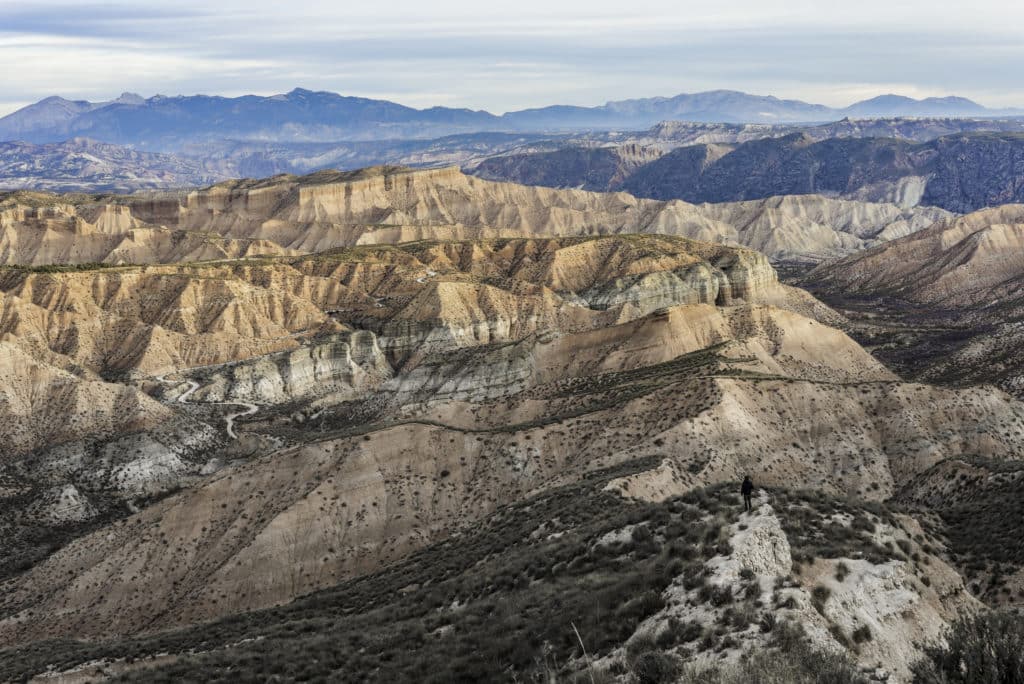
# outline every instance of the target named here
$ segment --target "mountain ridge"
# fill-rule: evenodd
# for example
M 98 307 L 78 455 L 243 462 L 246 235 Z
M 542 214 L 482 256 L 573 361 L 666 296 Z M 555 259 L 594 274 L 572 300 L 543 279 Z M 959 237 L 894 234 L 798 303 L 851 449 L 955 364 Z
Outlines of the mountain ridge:
M 671 671 L 713 665 L 767 673 L 776 681 L 910 682 L 910 670 L 959 615 L 1024 603 L 1023 550 L 1010 543 L 1021 516 L 1005 509 L 1024 476 L 1024 405 L 993 386 L 943 387 L 906 382 L 844 330 L 849 318 L 782 279 L 764 254 L 742 246 L 807 248 L 812 220 L 820 245 L 856 249 L 881 236 L 928 241 L 948 227 L 960 245 L 952 257 L 997 275 L 998 245 L 1024 245 L 1022 206 L 969 217 L 805 196 L 708 206 L 485 181 L 451 167 L 428 170 L 386 167 L 226 181 L 202 190 L 131 195 L 0 194 L 0 376 L 12 389 L 0 409 L 0 641 L 0 679 L 261 680 L 420 681 L 565 680 L 636 682 L 652 661 Z M 737 483 L 751 472 L 759 489 L 753 513 L 742 513 Z M 843 677 L 822 675 L 823 654 L 844 657 Z M 913 251 L 925 265 L 938 261 L 931 249 Z M 1007 330 L 1007 352 L 1018 350 L 1019 332 Z M 552 644 L 558 661 L 537 669 Z
M 744 123 L 821 122 L 869 111 L 875 116 L 923 115 L 986 116 L 1008 115 L 1012 110 L 990 109 L 961 97 L 915 99 L 898 96 L 883 96 L 840 108 L 724 90 L 615 101 L 594 107 L 559 105 L 512 111 L 499 115 L 480 110 L 436 106 L 420 110 L 393 102 L 296 88 L 287 93 L 270 96 L 247 95 L 236 97 L 203 95 L 142 97 L 129 93 L 107 102 L 72 101 L 53 96 L 0 118 L 0 139 L 39 143 L 54 142 L 84 134 L 109 143 L 127 144 L 152 151 L 174 151 L 187 142 L 235 137 L 250 140 L 305 141 L 414 138 L 478 131 L 578 130 L 608 128 L 647 128 L 667 119 L 685 118 L 697 121 Z
M 423 240 L 535 236 L 576 236 L 627 232 L 671 234 L 720 243 L 754 246 L 778 260 L 821 260 L 913 232 L 950 215 L 932 207 L 901 208 L 893 204 L 856 202 L 809 195 L 713 205 L 694 205 L 679 201 L 662 202 L 618 193 L 602 193 L 495 182 L 462 173 L 458 168 L 416 169 L 383 166 L 348 172 L 322 171 L 304 176 L 280 175 L 269 178 L 225 181 L 202 190 L 142 193 L 134 195 L 64 196 L 17 192 L 0 196 L 0 263 L 40 266 L 56 262 L 138 263 L 316 251 L 341 247 Z
M 797 130 L 778 137 L 763 137 L 739 143 L 705 143 L 678 147 L 633 170 L 613 184 L 611 174 L 597 175 L 596 170 L 623 168 L 623 164 L 594 159 L 599 155 L 615 155 L 614 148 L 589 148 L 580 153 L 568 147 L 557 150 L 495 156 L 480 162 L 472 172 L 490 180 L 518 181 L 521 177 L 540 184 L 628 192 L 638 197 L 693 202 L 727 202 L 793 194 L 820 194 L 832 197 L 899 204 L 904 207 L 929 205 L 960 213 L 1024 200 L 1024 134 L 1017 132 L 976 132 L 945 135 L 923 142 L 895 138 L 867 137 L 835 137 L 819 139 L 808 131 Z

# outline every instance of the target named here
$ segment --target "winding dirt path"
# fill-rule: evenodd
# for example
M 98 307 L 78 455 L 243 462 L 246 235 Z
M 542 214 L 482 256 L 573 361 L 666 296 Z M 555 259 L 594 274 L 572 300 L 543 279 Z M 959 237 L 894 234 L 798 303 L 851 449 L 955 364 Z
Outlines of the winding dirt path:
M 227 434 L 233 439 L 238 439 L 237 435 L 234 430 L 234 419 L 254 414 L 259 410 L 259 405 L 243 402 L 220 403 L 224 405 L 227 404 L 246 407 L 245 410 L 228 414 L 225 418 Z
M 238 418 L 254 414 L 259 410 L 259 406 L 248 402 L 197 402 L 208 405 L 235 406 L 243 406 L 243 410 L 230 413 L 225 416 L 226 432 L 231 439 L 237 440 L 238 436 L 234 429 L 234 421 Z M 202 386 L 197 382 L 188 378 L 182 381 L 168 380 L 165 375 L 156 376 L 156 380 L 164 384 L 175 386 L 179 385 L 183 382 L 188 383 L 190 388 L 176 398 L 177 403 L 188 404 L 190 397 Z

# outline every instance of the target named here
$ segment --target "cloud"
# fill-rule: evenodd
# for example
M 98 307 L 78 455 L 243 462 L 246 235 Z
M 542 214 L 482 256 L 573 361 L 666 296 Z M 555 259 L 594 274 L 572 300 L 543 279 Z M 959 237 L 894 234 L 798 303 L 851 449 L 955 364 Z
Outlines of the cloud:
M 968 8 L 938 11 L 934 3 L 867 0 L 842 5 L 807 1 L 707 3 L 636 0 L 630 3 L 522 0 L 494 3 L 404 0 L 359 4 L 309 0 L 300 5 L 260 0 L 89 3 L 66 0 L 5 0 L 0 12 L 0 68 L 6 73 L 0 114 L 54 93 L 73 98 L 107 99 L 127 90 L 150 94 L 270 94 L 301 86 L 370 97 L 385 97 L 416 106 L 442 104 L 500 111 L 554 103 L 598 104 L 608 100 L 727 88 L 842 105 L 853 99 L 894 90 L 909 95 L 963 94 L 993 106 L 1024 105 L 1024 46 L 1012 29 L 1024 23 L 1024 7 L 993 0 L 977 0 Z

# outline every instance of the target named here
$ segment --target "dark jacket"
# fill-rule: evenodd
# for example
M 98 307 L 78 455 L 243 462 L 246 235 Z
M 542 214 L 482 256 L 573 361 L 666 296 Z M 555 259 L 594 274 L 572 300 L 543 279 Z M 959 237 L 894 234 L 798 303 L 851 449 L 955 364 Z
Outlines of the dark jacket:
M 741 488 L 741 492 L 743 496 L 749 496 L 752 494 L 754 487 L 752 481 L 748 479 L 745 479 L 742 484 Z

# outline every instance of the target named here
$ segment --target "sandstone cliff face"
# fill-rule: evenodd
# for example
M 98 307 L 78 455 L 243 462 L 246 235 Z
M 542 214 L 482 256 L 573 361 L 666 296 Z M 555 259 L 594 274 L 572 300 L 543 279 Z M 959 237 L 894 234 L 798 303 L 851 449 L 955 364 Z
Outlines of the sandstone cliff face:
M 201 387 L 193 395 L 196 401 L 223 402 L 255 402 L 261 404 L 279 404 L 331 395 L 337 400 L 353 398 L 378 386 L 393 373 L 379 345 L 375 335 L 367 330 L 319 338 L 293 351 L 280 352 L 211 369 L 207 372 L 188 373 L 189 377 L 201 383 Z
M 146 224 L 139 220 L 127 206 L 111 204 L 58 204 L 48 205 L 15 204 L 0 211 L 0 263 L 26 265 L 99 263 L 124 264 L 164 263 L 298 253 L 266 240 L 227 239 L 211 234 L 166 229 Z
M 768 260 L 755 252 L 659 236 L 625 236 L 587 239 L 489 241 L 352 249 L 314 258 L 221 262 L 183 267 L 131 267 L 53 273 L 16 269 L 0 270 L 0 333 L 31 353 L 60 354 L 96 372 L 151 373 L 219 364 L 299 347 L 302 338 L 349 327 L 371 331 L 380 336 L 379 345 L 394 362 L 413 354 L 517 339 L 540 330 L 583 330 L 642 316 L 654 309 L 677 304 L 755 302 L 776 296 L 780 286 Z
M 922 380 L 961 384 L 992 382 L 1019 397 L 1024 395 L 1024 361 L 1019 353 L 1024 335 L 1024 205 L 1006 205 L 939 222 L 929 229 L 813 270 L 806 277 L 804 283 L 843 306 L 844 301 L 857 308 L 863 300 L 883 300 L 887 304 L 863 324 L 869 335 L 879 330 L 936 330 L 932 335 L 925 334 L 910 357 L 913 361 L 912 372 Z
M 488 182 L 450 168 L 418 171 L 386 167 L 349 173 L 323 172 L 304 177 L 281 176 L 261 181 L 230 181 L 204 190 L 116 198 L 90 206 L 49 198 L 55 209 L 29 207 L 46 203 L 46 196 L 15 195 L 7 199 L 9 219 L 0 222 L 0 254 L 8 263 L 37 264 L 101 261 L 112 263 L 147 263 L 315 252 L 360 244 L 377 245 L 423 240 L 466 240 L 502 237 L 550 237 L 624 233 L 659 233 L 754 247 L 776 259 L 819 259 L 841 255 L 920 228 L 949 214 L 932 208 L 901 209 L 894 205 L 834 200 L 818 196 L 779 198 L 730 204 L 697 206 L 678 201 L 639 200 L 623 193 L 598 193 Z M 47 231 L 27 214 L 36 211 L 58 212 L 79 229 L 56 228 L 52 220 Z M 120 216 L 121 229 L 96 232 L 80 214 L 90 217 L 96 212 Z
M 254 286 L 235 278 L 196 277 L 186 271 L 147 272 L 141 269 L 116 269 L 69 273 L 0 272 L 0 333 L 31 354 L 59 353 L 96 372 L 161 371 L 217 363 L 296 346 L 293 334 L 337 327 L 319 308 L 297 297 Z
M 852 294 L 884 294 L 921 304 L 961 307 L 986 304 L 1016 289 L 1024 275 L 1024 205 L 1017 204 L 983 210 L 961 217 L 938 222 L 929 229 L 833 264 L 820 267 L 809 275 L 809 279 L 829 288 L 841 288 Z
M 846 253 L 865 246 L 867 240 L 886 239 L 921 228 L 949 214 L 937 209 L 900 209 L 895 206 L 836 201 L 818 197 L 776 199 L 719 206 L 640 200 L 621 194 L 612 195 L 484 182 L 449 169 L 384 174 L 351 180 L 323 175 L 263 187 L 223 186 L 189 195 L 178 209 L 178 225 L 196 230 L 211 230 L 230 237 L 258 237 L 299 249 L 325 248 L 344 244 L 503 236 L 566 235 L 617 232 L 658 232 L 751 246 L 776 258 L 818 258 Z M 232 217 L 229 223 L 215 217 L 226 213 Z

